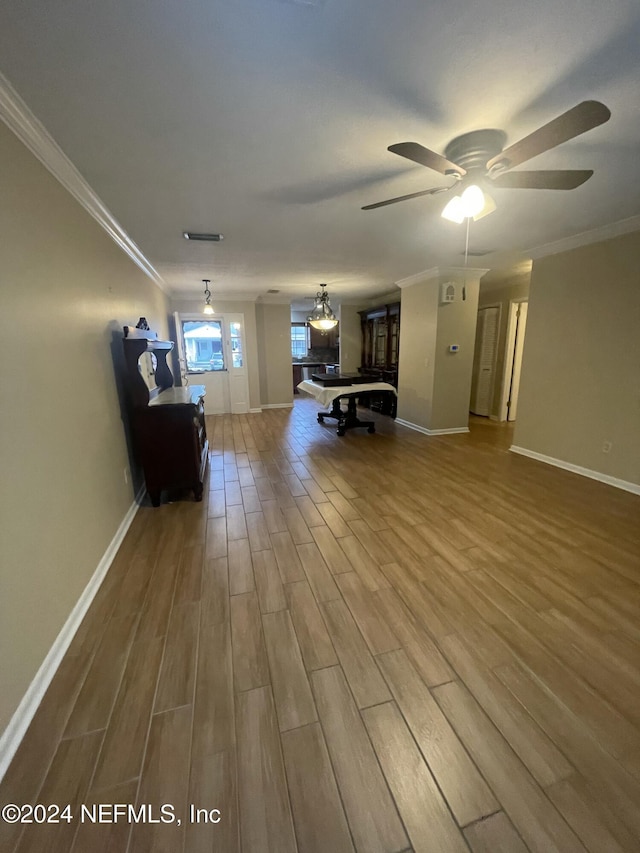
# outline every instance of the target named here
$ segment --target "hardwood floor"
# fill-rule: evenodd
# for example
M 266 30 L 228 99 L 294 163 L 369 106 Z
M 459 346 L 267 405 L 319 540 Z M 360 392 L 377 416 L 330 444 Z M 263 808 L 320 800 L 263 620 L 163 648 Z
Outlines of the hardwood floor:
M 299 399 L 292 410 L 207 418 L 211 452 L 207 494 L 201 504 L 188 499 L 140 509 L 0 788 L 1 802 L 70 805 L 73 819 L 55 824 L 0 825 L 2 851 L 229 853 L 342 853 L 414 853 L 638 852 L 640 833 L 640 498 L 508 452 L 512 428 L 475 418 L 469 435 L 426 437 L 375 414 L 377 435 L 357 430 L 337 438 L 334 425 L 316 423 L 316 402 Z M 107 806 L 131 803 L 138 821 Z M 103 804 L 101 823 L 91 822 L 93 804 Z

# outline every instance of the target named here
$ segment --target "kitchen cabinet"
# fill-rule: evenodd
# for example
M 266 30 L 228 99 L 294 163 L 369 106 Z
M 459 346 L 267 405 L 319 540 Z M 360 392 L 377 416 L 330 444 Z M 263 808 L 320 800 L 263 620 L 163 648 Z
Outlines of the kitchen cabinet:
M 301 362 L 292 364 L 293 372 L 293 393 L 298 394 L 297 386 L 302 380 L 306 378 L 304 374 L 304 368 L 308 368 L 310 369 L 309 373 L 314 372 L 326 372 L 327 368 L 337 367 L 334 362 L 329 363 L 325 362 Z
M 317 330 L 313 326 L 309 326 L 310 338 L 310 349 L 326 349 L 339 347 L 339 323 L 330 330 Z

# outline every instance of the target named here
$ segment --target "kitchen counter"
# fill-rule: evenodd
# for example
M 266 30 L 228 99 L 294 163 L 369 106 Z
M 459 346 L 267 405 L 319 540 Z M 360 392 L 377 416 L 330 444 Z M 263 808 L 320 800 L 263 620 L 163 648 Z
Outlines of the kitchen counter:
M 308 368 L 317 373 L 320 368 L 324 368 L 337 366 L 336 362 L 331 362 L 306 361 L 302 362 L 292 362 L 293 380 L 293 394 L 299 394 L 297 387 L 304 378 L 303 369 Z

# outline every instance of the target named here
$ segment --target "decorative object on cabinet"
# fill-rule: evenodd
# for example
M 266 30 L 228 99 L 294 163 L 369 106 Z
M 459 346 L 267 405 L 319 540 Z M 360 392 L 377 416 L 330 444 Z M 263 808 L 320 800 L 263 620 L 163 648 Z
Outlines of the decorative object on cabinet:
M 165 489 L 192 489 L 197 502 L 202 500 L 208 453 L 204 411 L 205 386 L 201 385 L 176 386 L 166 358 L 174 347 L 173 342 L 157 340 L 151 331 L 141 332 L 147 337 L 131 336 L 131 327 L 126 327 L 123 341 L 126 371 L 126 383 L 130 408 L 135 452 L 143 468 L 146 486 L 153 506 L 160 506 L 161 492 Z

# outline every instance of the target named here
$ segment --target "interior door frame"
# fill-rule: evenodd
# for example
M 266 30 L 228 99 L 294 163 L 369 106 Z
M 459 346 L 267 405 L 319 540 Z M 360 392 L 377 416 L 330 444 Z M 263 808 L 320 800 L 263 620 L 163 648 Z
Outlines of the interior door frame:
M 496 418 L 491 414 L 495 392 L 495 385 L 497 378 L 497 369 L 500 338 L 500 332 L 502 324 L 502 319 L 503 305 L 500 301 L 486 304 L 479 305 L 477 309 L 476 332 L 477 337 L 479 315 L 482 310 L 493 308 L 498 308 L 498 314 L 496 339 L 493 357 L 491 385 L 489 395 L 489 418 Z M 475 340 L 474 342 L 474 362 L 472 368 L 472 373 L 474 373 L 476 366 L 476 358 L 478 354 L 475 353 Z
M 242 414 L 249 411 L 249 391 L 248 368 L 246 358 L 247 340 L 244 313 L 240 312 L 217 312 L 209 317 L 198 313 L 176 311 L 174 315 L 176 324 L 176 336 L 181 339 L 176 344 L 179 353 L 184 351 L 183 322 L 206 322 L 210 320 L 221 321 L 223 334 L 223 347 L 225 366 L 223 370 L 207 372 L 200 374 L 193 374 L 185 372 L 186 383 L 189 384 L 189 377 L 194 377 L 206 386 L 208 376 L 215 376 L 220 379 L 224 378 L 226 391 L 223 397 L 222 411 L 212 413 L 231 414 L 238 413 Z M 230 339 L 230 322 L 240 323 L 241 327 L 243 368 L 234 368 L 232 358 Z M 242 394 L 246 399 L 238 409 L 234 401 L 232 383 L 242 380 Z
M 528 303 L 530 297 L 526 296 L 510 300 L 509 305 L 509 312 L 505 348 L 505 352 L 504 367 L 502 379 L 502 388 L 499 412 L 499 421 L 508 421 L 508 406 L 511 389 L 511 384 L 515 353 L 516 336 L 517 326 L 517 311 L 522 303 Z

